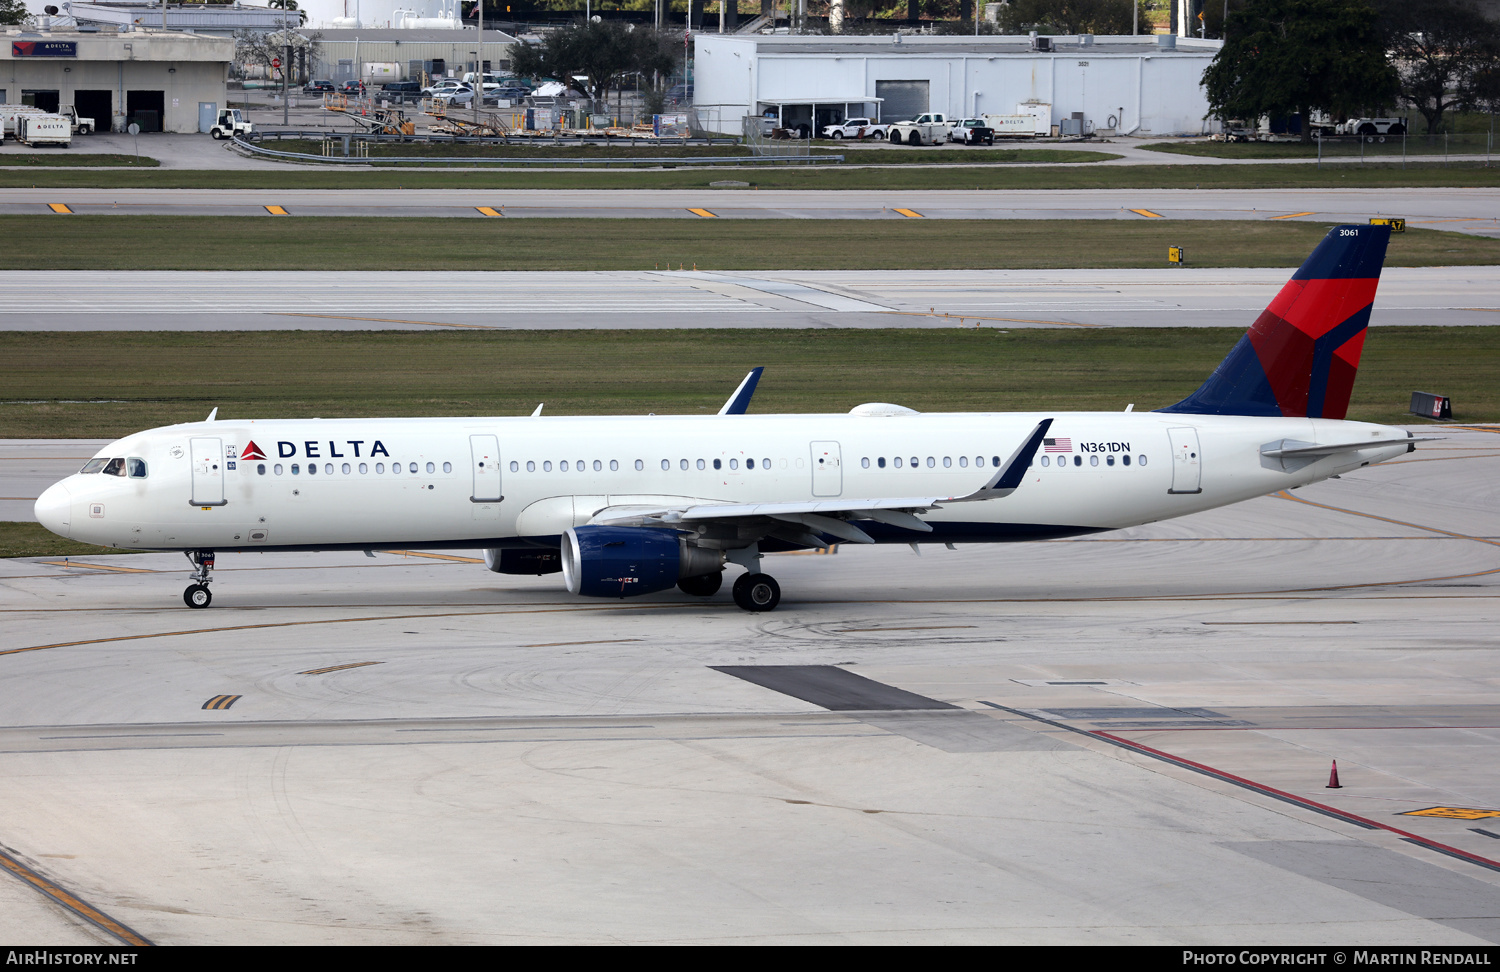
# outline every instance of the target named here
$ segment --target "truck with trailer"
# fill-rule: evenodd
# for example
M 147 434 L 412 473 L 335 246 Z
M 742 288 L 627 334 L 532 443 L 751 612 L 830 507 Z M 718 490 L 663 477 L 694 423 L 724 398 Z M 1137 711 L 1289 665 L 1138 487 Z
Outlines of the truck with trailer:
M 16 119 L 22 114 L 49 114 L 42 109 L 27 105 L 0 105 L 0 134 L 16 132 Z M 63 105 L 55 114 L 68 120 L 71 133 L 85 135 L 90 134 L 97 129 L 94 119 L 79 116 L 74 105 Z
M 890 142 L 894 144 L 906 143 L 914 146 L 924 144 L 942 145 L 950 139 L 952 127 L 958 120 L 949 120 L 944 113 L 929 112 L 918 115 L 915 119 L 896 122 L 890 126 L 888 137 Z
M 69 119 L 61 114 L 39 113 L 20 113 L 16 118 L 16 139 L 29 147 L 35 147 L 43 145 L 56 145 L 67 148 L 71 146 L 72 128 Z

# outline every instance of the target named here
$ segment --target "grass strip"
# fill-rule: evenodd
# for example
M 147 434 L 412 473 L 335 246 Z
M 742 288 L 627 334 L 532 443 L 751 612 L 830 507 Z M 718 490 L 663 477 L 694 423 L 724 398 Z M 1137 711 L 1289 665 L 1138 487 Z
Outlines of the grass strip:
M 953 329 L 819 330 L 768 329 L 427 332 L 258 331 L 254 332 L 0 332 L 0 437 L 115 437 L 150 427 L 201 420 L 216 406 L 221 420 L 306 417 L 524 415 L 546 401 L 546 414 L 713 414 L 751 366 L 768 367 L 751 409 L 757 413 L 842 412 L 864 401 L 891 401 L 924 411 L 1087 410 L 1154 409 L 1180 400 L 1202 383 L 1243 333 L 1242 328 Z M 1500 421 L 1500 327 L 1380 327 L 1369 331 L 1349 418 L 1385 422 L 1415 422 L 1406 412 L 1412 390 L 1434 390 L 1450 396 L 1461 421 Z
M 746 167 L 639 170 L 426 170 L 412 167 L 359 169 L 304 169 L 288 167 L 238 170 L 161 169 L 150 171 L 96 170 L 0 171 L 0 187 L 57 187 L 198 189 L 243 188 L 288 189 L 313 188 L 623 189 L 709 189 L 712 181 L 737 178 L 767 189 L 841 189 L 845 190 L 922 189 L 1160 189 L 1487 187 L 1500 186 L 1500 166 L 1486 167 L 1481 162 L 1423 166 L 1373 163 L 1245 165 L 995 166 L 890 165 L 883 167 L 842 166 L 802 170 Z
M 131 553 L 135 551 L 102 547 L 68 540 L 51 533 L 39 524 L 34 522 L 0 521 L 0 558 L 33 557 L 61 557 L 66 556 L 92 559 L 97 557 Z
M 140 168 L 159 167 L 159 160 L 148 157 L 138 157 L 132 154 L 76 154 L 0 152 L 0 167 L 123 167 Z
M 1477 155 L 1482 163 L 1492 148 L 1484 136 L 1454 136 L 1445 141 L 1442 136 L 1409 138 L 1404 148 L 1400 138 L 1395 138 L 1382 142 L 1363 142 L 1357 139 L 1323 140 L 1321 147 L 1316 143 L 1304 145 L 1296 141 L 1231 143 L 1197 141 L 1177 143 L 1153 143 L 1140 146 L 1145 150 L 1169 154 L 1251 161 L 1261 159 L 1317 159 L 1320 155 L 1325 162 L 1331 159 L 1345 162 L 1366 158 L 1373 161 L 1401 163 L 1403 156 L 1449 156 L 1472 161 Z
M 1191 265 L 1207 267 L 1295 267 L 1328 231 L 1326 224 L 1276 221 L 1071 220 L 773 219 L 476 219 L 457 225 L 454 218 L 297 217 L 292 220 L 268 217 L 57 215 L 0 216 L 0 239 L 25 240 L 25 245 L 0 248 L 0 270 L 364 270 L 397 267 L 403 270 L 581 271 L 644 270 L 695 266 L 701 270 L 1138 268 L 1165 267 L 1168 246 L 1184 247 Z M 1500 240 L 1419 228 L 1394 238 L 1386 263 L 1391 266 L 1490 265 L 1500 263 Z

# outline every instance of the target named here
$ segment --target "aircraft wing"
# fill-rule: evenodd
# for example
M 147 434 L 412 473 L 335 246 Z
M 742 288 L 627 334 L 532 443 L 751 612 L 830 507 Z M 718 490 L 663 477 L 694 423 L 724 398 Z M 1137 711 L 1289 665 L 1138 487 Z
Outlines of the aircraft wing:
M 763 503 L 699 503 L 680 507 L 618 506 L 601 509 L 589 522 L 601 525 L 719 526 L 752 527 L 754 521 L 760 521 L 760 533 L 811 545 L 823 545 L 819 533 L 858 543 L 874 543 L 873 539 L 850 520 L 873 520 L 917 532 L 932 532 L 932 527 L 915 515 L 947 504 L 1008 497 L 1019 485 L 1052 422 L 1050 418 L 1039 423 L 999 469 L 979 488 L 964 495 L 818 499 Z

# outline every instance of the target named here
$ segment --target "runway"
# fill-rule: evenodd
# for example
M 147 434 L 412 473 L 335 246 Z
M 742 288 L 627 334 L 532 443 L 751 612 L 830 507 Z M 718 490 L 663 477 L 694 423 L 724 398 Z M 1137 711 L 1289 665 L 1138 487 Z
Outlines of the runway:
M 178 598 L 187 572 L 177 554 L 0 561 L 0 774 L 0 844 L 16 859 L 147 941 L 173 943 L 961 943 L 1500 944 L 1500 719 L 1496 600 L 1500 563 L 1500 433 L 1449 426 L 1413 455 L 1281 496 L 1094 538 L 996 547 L 851 549 L 767 558 L 785 593 L 777 612 L 751 617 L 727 601 L 666 594 L 615 603 L 569 598 L 556 577 L 503 577 L 452 555 L 245 554 L 220 557 L 213 609 L 189 613 Z M 0 938 L 56 944 L 119 940 L 0 874 Z M 1335 758 L 1343 788 L 1325 788 Z
M 1148 270 L 943 271 L 601 272 L 469 272 L 172 271 L 0 271 L 0 290 L 7 294 L 0 330 L 201 330 L 514 328 L 933 327 L 1248 326 L 1284 285 L 1291 268 Z M 1375 325 L 1486 325 L 1500 323 L 1500 276 L 1493 267 L 1385 268 L 1371 321 Z
M 701 190 L 482 190 L 242 189 L 205 190 L 0 188 L 0 214 L 238 216 L 285 218 L 308 216 L 505 218 L 836 219 L 1090 219 L 1291 220 L 1323 223 L 1362 222 L 1375 215 L 1403 216 L 1410 226 L 1500 237 L 1500 194 L 1486 188 L 1194 190 L 920 190 L 767 190 L 709 187 L 711 179 L 735 181 L 735 174 L 709 173 Z

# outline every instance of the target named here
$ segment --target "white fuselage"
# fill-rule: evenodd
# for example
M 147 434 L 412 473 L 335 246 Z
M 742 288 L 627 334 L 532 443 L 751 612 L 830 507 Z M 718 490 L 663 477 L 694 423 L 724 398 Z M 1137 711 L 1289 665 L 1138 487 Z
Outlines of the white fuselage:
M 531 539 L 546 543 L 605 508 L 967 495 L 982 487 L 1042 419 L 1052 418 L 1049 448 L 1038 451 L 1018 489 L 1003 498 L 944 505 L 921 515 L 935 530 L 927 535 L 878 524 L 868 532 L 879 541 L 998 542 L 1064 536 L 1136 525 L 1225 505 L 1318 480 L 1409 451 L 1402 429 L 1331 420 L 1140 413 L 975 413 L 598 417 L 452 418 L 202 422 L 149 430 L 123 438 L 97 453 L 100 459 L 137 459 L 126 474 L 79 473 L 48 489 L 37 503 L 38 520 L 56 533 L 91 544 L 148 549 L 372 548 L 414 545 L 483 549 Z M 1320 444 L 1367 440 L 1388 443 L 1299 463 L 1266 458 L 1260 450 L 1281 440 Z

